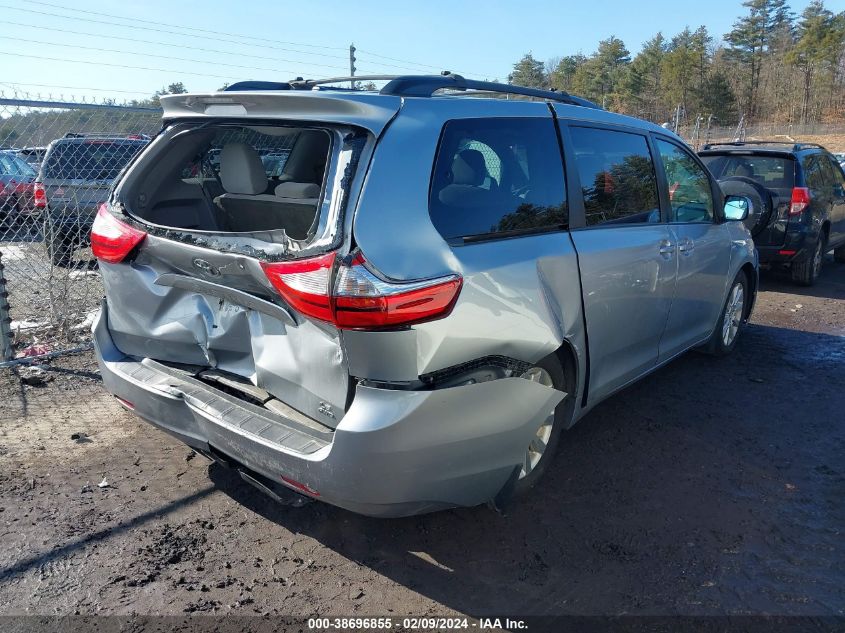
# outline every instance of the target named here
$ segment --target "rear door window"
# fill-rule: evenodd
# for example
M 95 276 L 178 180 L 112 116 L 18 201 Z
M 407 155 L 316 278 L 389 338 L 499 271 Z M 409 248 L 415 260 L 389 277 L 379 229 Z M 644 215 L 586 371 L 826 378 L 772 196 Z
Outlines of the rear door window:
M 822 193 L 827 185 L 825 175 L 817 155 L 808 155 L 802 162 L 804 173 L 805 185 L 812 191 Z
M 845 183 L 845 175 L 843 175 L 842 167 L 839 164 L 832 156 L 826 156 L 826 158 L 829 168 L 832 173 L 832 183 L 835 188 L 841 188 Z
M 465 119 L 449 121 L 444 127 L 434 168 L 430 197 L 430 213 L 434 226 L 447 241 L 465 242 L 511 236 L 566 228 L 568 219 L 563 167 L 556 130 L 552 118 L 505 118 L 501 119 Z
M 587 226 L 648 223 L 661 222 L 655 170 L 646 137 L 638 134 L 605 129 L 581 127 L 570 127 L 571 138 L 582 191 Z

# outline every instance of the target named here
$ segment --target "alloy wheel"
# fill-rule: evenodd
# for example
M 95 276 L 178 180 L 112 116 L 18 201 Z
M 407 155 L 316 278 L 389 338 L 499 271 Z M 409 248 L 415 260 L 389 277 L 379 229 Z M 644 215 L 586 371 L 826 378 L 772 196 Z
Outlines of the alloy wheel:
M 553 408 L 542 422 L 526 451 L 518 479 L 522 479 L 529 475 L 538 465 L 543 456 L 551 438 L 555 416 L 555 411 Z M 540 367 L 533 366 L 521 375 L 522 378 L 550 387 L 554 387 L 554 383 L 548 371 Z
M 732 289 L 726 305 L 723 321 L 723 326 L 722 337 L 723 343 L 727 348 L 732 344 L 738 332 L 743 317 L 744 301 L 744 288 L 741 282 L 737 282 Z

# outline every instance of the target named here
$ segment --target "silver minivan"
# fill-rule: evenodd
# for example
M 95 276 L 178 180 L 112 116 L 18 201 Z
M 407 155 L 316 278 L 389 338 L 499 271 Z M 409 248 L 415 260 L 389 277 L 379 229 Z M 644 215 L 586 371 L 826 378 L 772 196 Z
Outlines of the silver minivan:
M 693 347 L 724 355 L 732 350 L 754 304 L 758 280 L 757 253 L 743 222 L 752 202 L 746 198 L 725 199 L 716 182 L 682 140 L 656 125 L 605 111 L 575 96 L 442 75 L 391 78 L 379 92 L 334 88 L 337 80 L 237 84 L 222 93 L 162 96 L 164 127 L 124 173 L 95 220 L 91 238 L 107 294 L 93 332 L 105 386 L 128 408 L 203 454 L 231 466 L 271 495 L 283 488 L 370 516 L 398 516 L 504 500 L 532 488 L 547 468 L 562 434 L 599 402 Z

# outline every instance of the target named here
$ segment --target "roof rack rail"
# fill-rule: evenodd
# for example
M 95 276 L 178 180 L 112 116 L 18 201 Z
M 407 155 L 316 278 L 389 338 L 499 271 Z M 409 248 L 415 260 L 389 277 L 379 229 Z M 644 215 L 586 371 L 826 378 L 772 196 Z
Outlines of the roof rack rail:
M 817 148 L 826 149 L 821 144 L 809 142 L 781 141 L 763 140 L 758 141 L 752 140 L 744 141 L 732 141 L 707 143 L 701 147 L 701 151 L 710 149 L 714 147 L 723 146 L 728 146 L 739 147 L 761 145 L 777 145 L 790 146 L 793 151 L 798 151 L 805 148 Z
M 439 90 L 470 91 L 488 92 L 533 97 L 596 109 L 602 109 L 597 104 L 582 98 L 570 95 L 564 91 L 546 90 L 501 83 L 466 79 L 462 76 L 445 70 L 441 75 L 413 75 L 396 77 L 380 90 L 381 94 L 400 96 L 429 97 Z
M 298 77 L 287 82 L 244 81 L 227 87 L 225 91 L 254 90 L 311 90 L 324 85 L 343 82 L 374 81 L 385 81 L 389 82 L 378 92 L 383 95 L 410 97 L 430 97 L 440 90 L 484 92 L 532 97 L 601 110 L 600 106 L 586 99 L 571 95 L 563 91 L 547 90 L 501 83 L 467 79 L 460 75 L 444 71 L 439 75 L 367 75 L 335 77 L 315 80 Z M 341 88 L 347 91 L 351 88 Z

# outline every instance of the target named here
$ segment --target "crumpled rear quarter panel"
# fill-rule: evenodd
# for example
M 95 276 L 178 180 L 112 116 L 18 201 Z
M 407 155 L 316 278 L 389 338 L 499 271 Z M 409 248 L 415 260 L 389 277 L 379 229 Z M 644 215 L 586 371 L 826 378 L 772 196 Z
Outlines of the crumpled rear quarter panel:
M 130 356 L 214 368 L 244 377 L 294 408 L 327 425 L 334 426 L 343 417 L 349 385 L 345 363 L 337 332 L 305 319 L 288 322 L 226 300 L 179 288 L 158 285 L 154 282 L 160 275 L 174 272 L 148 259 L 144 265 L 138 262 L 117 264 L 100 263 L 109 307 L 109 329 L 117 349 Z M 333 418 L 319 411 L 322 401 L 329 404 Z

